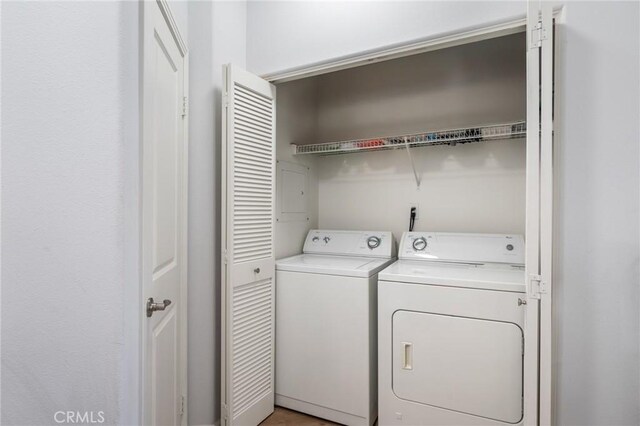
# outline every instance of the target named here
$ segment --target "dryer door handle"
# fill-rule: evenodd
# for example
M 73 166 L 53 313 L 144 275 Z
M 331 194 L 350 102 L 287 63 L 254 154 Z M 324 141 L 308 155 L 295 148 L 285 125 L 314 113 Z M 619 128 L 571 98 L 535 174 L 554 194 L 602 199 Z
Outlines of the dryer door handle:
M 402 361 L 403 359 L 402 369 L 407 370 L 413 370 L 413 348 L 411 342 L 401 342 L 402 350 Z

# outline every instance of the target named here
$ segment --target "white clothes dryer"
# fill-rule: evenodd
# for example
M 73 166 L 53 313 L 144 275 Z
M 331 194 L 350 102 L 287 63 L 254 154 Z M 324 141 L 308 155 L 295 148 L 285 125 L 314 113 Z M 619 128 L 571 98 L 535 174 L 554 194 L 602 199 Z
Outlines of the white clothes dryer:
M 522 236 L 420 232 L 408 232 L 403 235 L 399 248 L 399 260 L 379 273 L 378 295 L 379 389 L 379 425 L 521 425 L 523 416 L 523 381 L 525 276 L 524 271 L 524 240 Z
M 304 244 L 304 254 L 276 261 L 276 347 L 275 404 L 347 425 L 371 425 L 377 417 L 377 273 L 395 260 L 395 243 L 391 232 L 334 231 L 310 230 Z

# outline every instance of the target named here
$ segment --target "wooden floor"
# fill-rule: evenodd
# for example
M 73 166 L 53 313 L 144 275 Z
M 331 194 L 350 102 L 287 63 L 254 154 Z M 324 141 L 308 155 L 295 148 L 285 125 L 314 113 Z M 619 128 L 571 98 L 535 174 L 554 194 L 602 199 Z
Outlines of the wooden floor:
M 259 425 L 264 426 L 325 426 L 338 425 L 332 422 L 308 415 L 280 407 L 275 407 L 274 413 L 272 414 Z

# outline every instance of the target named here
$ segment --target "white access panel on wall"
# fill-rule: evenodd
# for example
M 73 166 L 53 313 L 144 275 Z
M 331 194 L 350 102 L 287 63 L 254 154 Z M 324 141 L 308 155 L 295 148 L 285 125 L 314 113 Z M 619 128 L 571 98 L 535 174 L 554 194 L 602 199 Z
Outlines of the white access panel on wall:
M 222 246 L 222 382 L 221 387 L 222 425 L 256 425 L 273 412 L 274 400 L 274 317 L 275 299 L 274 295 L 275 263 L 274 239 L 275 205 L 275 87 L 262 79 L 232 65 L 224 67 L 225 84 L 223 97 Z
M 309 215 L 307 209 L 307 183 L 309 167 L 305 165 L 283 161 L 277 161 L 276 179 L 277 183 L 276 200 L 276 219 L 280 222 L 297 222 L 309 220 Z

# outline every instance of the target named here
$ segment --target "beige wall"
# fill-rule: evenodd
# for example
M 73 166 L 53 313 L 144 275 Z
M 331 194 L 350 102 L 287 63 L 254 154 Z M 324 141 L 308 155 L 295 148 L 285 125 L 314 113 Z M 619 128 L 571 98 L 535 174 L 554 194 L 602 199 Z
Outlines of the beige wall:
M 319 161 L 319 228 L 340 229 L 371 229 L 392 231 L 398 239 L 408 228 L 410 202 L 419 205 L 415 230 L 496 233 L 524 233 L 525 217 L 525 142 L 521 139 L 489 142 L 452 147 L 444 146 L 413 149 L 414 160 L 422 180 L 420 188 L 417 188 L 406 151 L 402 150 L 328 157 Z
M 415 230 L 511 233 L 525 233 L 525 140 L 508 140 L 486 143 L 413 149 L 412 153 L 422 184 L 417 188 L 407 153 L 403 150 L 324 157 L 318 160 L 319 180 L 319 224 L 320 228 L 392 230 L 398 239 L 408 226 L 410 203 L 418 204 L 419 211 Z M 525 42 L 523 33 L 506 37 L 329 74 L 318 78 L 317 125 L 317 141 L 372 137 L 522 120 L 526 117 Z
M 276 258 L 280 258 L 300 253 L 302 249 L 303 242 L 308 230 L 318 226 L 318 180 L 317 176 L 316 159 L 312 157 L 297 157 L 292 155 L 291 144 L 303 141 L 311 141 L 315 139 L 317 115 L 316 104 L 316 79 L 304 79 L 279 85 L 277 86 L 276 135 L 277 146 L 276 155 L 278 163 L 283 161 L 303 165 L 309 167 L 307 179 L 307 197 L 308 221 L 285 222 L 281 221 L 276 222 L 275 238 Z
M 319 142 L 348 139 L 376 137 L 521 120 L 526 119 L 526 66 L 524 33 L 509 36 L 355 68 L 329 74 L 318 77 L 318 112 L 317 137 Z

